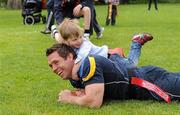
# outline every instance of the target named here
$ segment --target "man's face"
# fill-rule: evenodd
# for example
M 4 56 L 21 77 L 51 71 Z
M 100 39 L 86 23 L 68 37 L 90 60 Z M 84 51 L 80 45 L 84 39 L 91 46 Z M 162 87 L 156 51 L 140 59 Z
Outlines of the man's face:
M 58 53 L 57 52 L 56 50 L 55 52 L 54 52 L 48 56 L 48 63 L 51 68 L 52 68 L 53 72 L 57 74 L 64 80 L 71 78 L 72 68 L 74 64 L 73 55 L 71 54 L 70 53 L 66 60 L 64 58 L 60 57 Z

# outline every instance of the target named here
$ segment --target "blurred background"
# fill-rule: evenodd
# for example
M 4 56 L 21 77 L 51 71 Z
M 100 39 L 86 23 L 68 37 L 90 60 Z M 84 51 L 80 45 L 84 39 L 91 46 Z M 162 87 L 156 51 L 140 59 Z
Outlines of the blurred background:
M 0 7 L 3 8 L 16 9 L 20 9 L 22 8 L 23 0 L 0 0 Z M 120 5 L 127 4 L 144 4 L 148 2 L 148 0 L 118 0 L 120 1 Z M 180 3 L 180 0 L 158 0 L 158 3 Z M 46 4 L 47 0 L 38 0 L 38 2 L 42 8 L 43 9 L 47 8 L 46 7 Z M 101 5 L 106 4 L 106 0 L 95 0 L 94 3 L 95 1 L 95 5 Z

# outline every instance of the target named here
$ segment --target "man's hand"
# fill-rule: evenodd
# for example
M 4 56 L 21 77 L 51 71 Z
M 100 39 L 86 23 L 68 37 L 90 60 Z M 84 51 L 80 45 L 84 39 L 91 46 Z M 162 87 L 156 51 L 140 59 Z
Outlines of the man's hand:
M 85 90 L 83 89 L 77 89 L 77 90 L 70 92 L 73 94 L 71 95 L 78 96 L 81 97 L 79 96 L 84 96 L 85 94 Z
M 59 93 L 58 102 L 66 102 L 64 103 L 68 102 L 68 101 L 73 94 L 72 93 L 70 90 L 64 90 Z
M 58 102 L 68 102 L 71 98 L 73 96 L 77 96 L 78 97 L 86 95 L 85 94 L 85 90 L 83 89 L 78 89 L 74 91 L 72 91 L 65 89 L 67 90 L 64 90 L 59 93 Z
M 75 104 L 83 106 L 85 106 L 93 108 L 100 108 L 102 104 L 103 100 L 104 90 L 104 83 L 96 83 L 88 85 L 84 88 L 86 89 L 79 89 L 75 91 L 65 90 L 61 91 L 59 94 L 58 102 L 68 103 Z

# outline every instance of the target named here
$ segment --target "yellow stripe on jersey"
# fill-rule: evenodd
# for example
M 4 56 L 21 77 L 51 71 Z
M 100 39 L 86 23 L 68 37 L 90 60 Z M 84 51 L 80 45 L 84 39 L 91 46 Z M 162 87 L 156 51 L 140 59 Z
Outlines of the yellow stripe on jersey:
M 90 70 L 88 75 L 84 78 L 83 77 L 83 81 L 87 81 L 91 78 L 92 78 L 94 74 L 96 69 L 96 65 L 94 57 L 89 57 L 90 66 Z

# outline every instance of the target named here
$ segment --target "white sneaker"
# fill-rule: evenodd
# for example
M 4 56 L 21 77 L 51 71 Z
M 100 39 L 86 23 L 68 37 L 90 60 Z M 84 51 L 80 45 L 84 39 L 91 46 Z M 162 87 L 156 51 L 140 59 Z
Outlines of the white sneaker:
M 51 28 L 51 37 L 54 38 L 55 38 L 55 34 L 59 32 L 58 31 L 56 25 L 52 25 Z
M 104 30 L 104 27 L 102 27 L 100 32 L 98 34 L 97 32 L 97 37 L 95 38 L 99 39 L 102 38 Z
M 83 37 L 88 40 L 89 40 L 90 34 L 86 33 L 84 33 Z
M 54 29 L 58 30 L 57 29 L 56 25 L 52 25 L 51 27 L 51 31 L 53 31 Z

